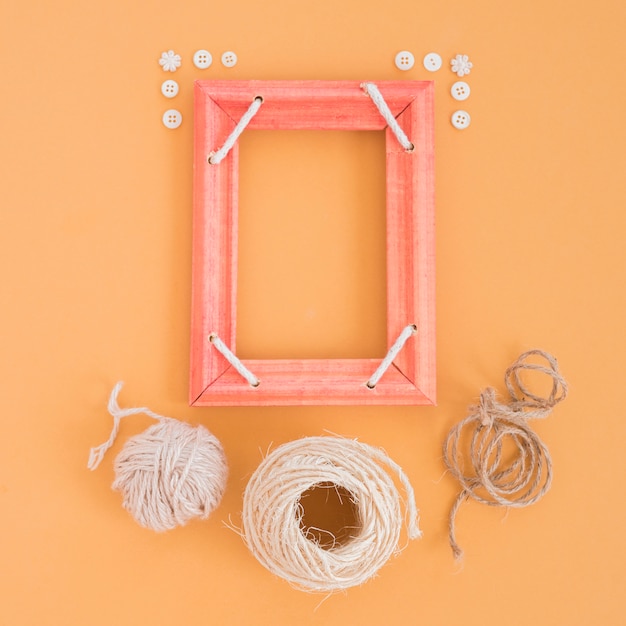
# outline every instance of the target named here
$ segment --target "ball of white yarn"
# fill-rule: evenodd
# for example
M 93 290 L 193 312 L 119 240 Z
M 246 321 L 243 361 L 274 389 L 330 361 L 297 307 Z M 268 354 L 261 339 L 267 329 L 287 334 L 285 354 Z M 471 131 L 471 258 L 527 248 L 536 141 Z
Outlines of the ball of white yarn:
M 206 519 L 219 504 L 225 491 L 228 472 L 226 458 L 219 440 L 202 426 L 193 427 L 188 424 L 172 419 L 164 418 L 144 432 L 129 439 L 115 460 L 115 477 L 113 488 L 120 491 L 123 497 L 123 505 L 142 526 L 158 531 L 165 531 L 186 523 L 193 518 Z
M 244 538 L 251 552 L 265 568 L 301 589 L 316 591 L 334 591 L 361 584 L 373 576 L 397 550 L 404 518 L 401 510 L 399 493 L 384 464 L 396 472 L 407 492 L 408 534 L 410 538 L 419 538 L 418 517 L 412 488 L 402 469 L 380 450 L 353 440 L 330 437 L 310 437 L 282 445 L 264 459 L 251 478 L 245 490 L 242 516 Z M 332 484 L 350 493 L 355 507 L 358 527 L 349 541 L 328 550 L 307 537 L 302 523 L 303 511 L 301 496 L 317 486 Z

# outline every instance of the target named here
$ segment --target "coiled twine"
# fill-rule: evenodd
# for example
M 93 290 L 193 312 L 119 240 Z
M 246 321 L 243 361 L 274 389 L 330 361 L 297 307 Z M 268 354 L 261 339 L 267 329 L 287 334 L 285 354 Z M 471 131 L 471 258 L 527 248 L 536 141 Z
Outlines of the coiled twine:
M 244 493 L 243 514 L 243 536 L 251 552 L 263 566 L 300 589 L 314 591 L 331 591 L 344 589 L 361 584 L 373 576 L 397 550 L 405 516 L 401 512 L 401 499 L 394 482 L 387 470 L 391 469 L 396 473 L 406 492 L 406 510 L 409 539 L 421 536 L 413 490 L 403 470 L 380 450 L 353 440 L 330 437 L 312 437 L 298 440 L 280 446 L 264 459 L 251 478 Z M 308 536 L 302 522 L 303 514 L 302 495 L 318 485 L 334 485 L 349 493 L 356 512 L 357 527 L 349 540 L 326 549 Z
M 219 504 L 225 491 L 228 472 L 227 461 L 221 444 L 217 438 L 202 426 L 194 427 L 186 423 L 158 415 L 145 408 L 121 409 L 117 403 L 117 396 L 121 388 L 120 382 L 112 392 L 108 407 L 109 411 L 114 418 L 114 426 L 109 440 L 97 448 L 92 448 L 88 467 L 93 470 L 97 467 L 117 436 L 120 419 L 142 412 L 158 421 L 142 433 L 129 439 L 115 460 L 115 478 L 112 488 L 121 492 L 124 506 L 141 526 L 158 531 L 166 531 L 185 524 L 193 518 L 206 519 Z
M 522 354 L 505 372 L 505 383 L 509 396 L 508 402 L 498 402 L 494 388 L 483 389 L 478 406 L 471 406 L 468 416 L 451 429 L 443 444 L 444 461 L 448 470 L 462 487 L 451 509 L 449 517 L 449 540 L 454 556 L 459 560 L 463 553 L 456 539 L 455 522 L 459 506 L 470 498 L 490 506 L 526 507 L 540 500 L 552 486 L 552 460 L 548 449 L 528 423 L 529 419 L 546 418 L 556 405 L 567 397 L 568 385 L 559 370 L 557 360 L 549 353 L 539 350 L 532 350 Z M 531 391 L 522 378 L 522 373 L 534 372 L 549 377 L 550 389 L 545 397 Z M 532 362 L 533 357 L 541 362 Z

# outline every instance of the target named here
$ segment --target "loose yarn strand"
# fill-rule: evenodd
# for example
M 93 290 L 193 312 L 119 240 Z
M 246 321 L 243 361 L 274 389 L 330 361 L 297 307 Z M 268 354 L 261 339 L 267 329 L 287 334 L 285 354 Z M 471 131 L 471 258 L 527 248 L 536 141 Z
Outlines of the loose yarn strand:
M 159 420 L 170 419 L 157 414 L 145 407 L 125 409 L 120 409 L 117 398 L 124 384 L 122 380 L 114 386 L 109 399 L 107 408 L 114 420 L 112 430 L 108 440 L 99 446 L 90 449 L 88 464 L 88 469 L 95 470 L 101 463 L 106 453 L 113 445 L 118 435 L 121 421 L 124 417 L 139 414 L 144 414 L 154 419 Z
M 450 430 L 443 444 L 444 461 L 447 468 L 461 485 L 461 490 L 454 502 L 449 515 L 449 541 L 455 558 L 461 558 L 463 553 L 456 539 L 455 520 L 461 504 L 470 498 L 487 505 L 521 508 L 537 502 L 550 489 L 552 481 L 552 460 L 547 448 L 526 422 L 531 418 L 546 418 L 556 405 L 567 397 L 567 383 L 559 371 L 556 358 L 540 350 L 532 350 L 522 354 L 505 372 L 505 384 L 511 399 L 506 403 L 497 402 L 494 388 L 487 388 L 481 392 L 479 404 L 470 408 L 469 415 Z M 546 398 L 530 391 L 521 379 L 523 371 L 535 371 L 549 376 L 552 380 L 552 389 Z M 460 449 L 462 436 L 470 434 L 469 449 L 470 473 L 464 472 L 464 459 Z M 508 463 L 503 461 L 504 444 L 508 439 L 513 445 L 516 454 Z M 546 361 L 548 365 L 527 362 L 530 357 L 538 357 Z
M 381 363 L 374 373 L 366 383 L 367 387 L 373 389 L 390 366 L 409 338 L 417 332 L 417 328 L 413 323 L 404 328 L 397 339 L 391 347 Z
M 400 481 L 404 488 L 407 498 L 406 504 L 408 520 L 408 533 L 409 539 L 416 539 L 422 537 L 422 532 L 419 527 L 419 514 L 415 499 L 414 490 L 407 476 L 400 466 L 382 451 L 366 444 L 360 444 L 369 450 L 372 457 L 377 459 L 388 466 L 397 474 Z
M 220 163 L 227 155 L 232 148 L 239 137 L 259 110 L 263 102 L 263 98 L 260 96 L 256 96 L 249 107 L 226 140 L 221 148 L 220 148 L 209 156 L 208 161 L 209 163 L 214 165 Z
M 414 151 L 414 144 L 410 141 L 405 133 L 399 125 L 377 86 L 373 83 L 366 82 L 361 84 L 362 88 L 371 99 L 383 117 L 403 148 L 408 152 Z
M 260 381 L 242 362 L 226 345 L 216 333 L 211 333 L 209 336 L 209 340 L 215 347 L 247 382 L 253 387 L 259 387 Z

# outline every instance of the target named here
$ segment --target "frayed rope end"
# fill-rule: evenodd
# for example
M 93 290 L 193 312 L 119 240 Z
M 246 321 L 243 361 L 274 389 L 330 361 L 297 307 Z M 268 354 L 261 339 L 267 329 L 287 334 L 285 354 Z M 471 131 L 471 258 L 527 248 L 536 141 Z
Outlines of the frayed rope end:
M 99 446 L 90 449 L 88 462 L 87 466 L 89 470 L 94 471 L 98 467 L 102 460 L 107 449 L 103 446 Z
M 451 547 L 455 561 L 459 562 L 463 560 L 464 551 L 457 545 L 455 544 L 450 546 Z
M 408 533 L 409 539 L 413 540 L 422 538 L 423 534 L 418 525 L 418 520 L 416 519 L 411 522 L 409 526 Z

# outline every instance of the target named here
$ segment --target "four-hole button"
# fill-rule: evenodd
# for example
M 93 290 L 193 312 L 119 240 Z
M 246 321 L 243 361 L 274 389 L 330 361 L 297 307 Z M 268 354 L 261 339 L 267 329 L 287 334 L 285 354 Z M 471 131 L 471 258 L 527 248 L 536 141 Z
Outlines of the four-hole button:
M 411 69 L 414 65 L 414 58 L 413 54 L 409 51 L 404 50 L 398 53 L 395 58 L 395 64 L 397 68 L 403 71 L 407 71 Z
M 452 115 L 451 122 L 454 127 L 461 130 L 466 128 L 470 125 L 471 119 L 469 113 L 463 110 L 456 110 Z
M 221 58 L 222 64 L 226 67 L 233 67 L 237 62 L 237 56 L 235 52 L 231 51 L 227 51 L 222 54 Z
M 457 81 L 452 85 L 451 90 L 451 94 L 454 99 L 458 101 L 462 101 L 466 100 L 469 96 L 471 92 L 470 87 L 468 83 L 464 81 Z
M 212 55 L 206 50 L 199 50 L 194 53 L 193 58 L 193 62 L 196 67 L 200 69 L 205 69 L 209 67 L 212 63 Z
M 168 98 L 172 98 L 176 96 L 179 91 L 179 87 L 178 83 L 174 80 L 169 79 L 163 82 L 161 86 L 161 91 L 164 96 Z
M 178 110 L 174 109 L 170 109 L 165 112 L 162 119 L 164 124 L 167 128 L 174 129 L 179 127 L 182 122 L 182 115 Z

